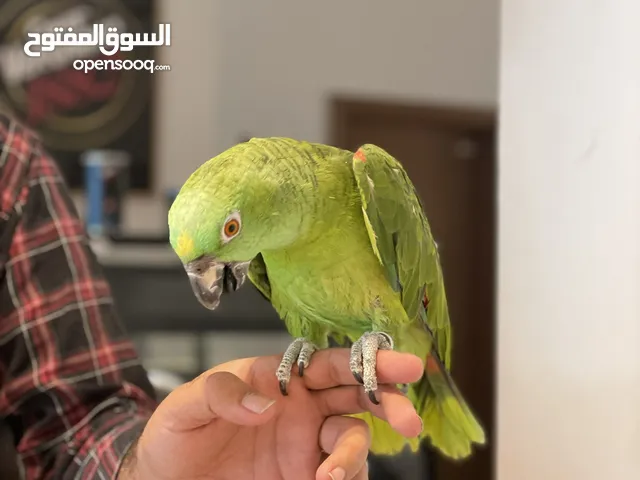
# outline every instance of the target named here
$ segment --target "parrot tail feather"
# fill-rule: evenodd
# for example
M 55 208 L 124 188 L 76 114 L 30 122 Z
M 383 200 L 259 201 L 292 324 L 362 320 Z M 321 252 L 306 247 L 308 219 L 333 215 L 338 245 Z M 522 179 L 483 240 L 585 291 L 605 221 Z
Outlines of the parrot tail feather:
M 472 444 L 484 445 L 485 441 L 485 432 L 467 405 L 444 366 L 436 356 L 430 354 L 427 358 L 424 375 L 420 381 L 410 386 L 408 396 L 422 419 L 424 427 L 419 438 L 407 438 L 398 433 L 386 422 L 368 413 L 357 414 L 352 416 L 364 420 L 370 428 L 372 440 L 370 451 L 376 455 L 395 455 L 408 448 L 413 452 L 418 451 L 422 439 L 429 438 L 432 445 L 446 456 L 458 460 L 469 456 L 472 452 Z
M 472 454 L 472 443 L 482 445 L 486 443 L 485 434 L 483 429 L 458 390 L 453 380 L 436 354 L 427 355 L 424 378 L 410 389 L 410 397 L 423 421 L 424 427 L 421 438 L 429 437 L 433 446 L 452 459 L 463 459 Z

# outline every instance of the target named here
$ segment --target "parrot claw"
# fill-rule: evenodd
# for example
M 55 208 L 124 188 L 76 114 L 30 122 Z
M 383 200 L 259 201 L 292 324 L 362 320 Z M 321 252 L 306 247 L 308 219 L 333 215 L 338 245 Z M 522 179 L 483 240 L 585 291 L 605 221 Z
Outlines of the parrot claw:
M 287 387 L 287 382 L 281 380 L 279 383 L 280 391 L 283 396 L 288 396 Z
M 364 386 L 365 391 L 370 401 L 376 405 L 380 405 L 374 393 L 378 387 L 376 374 L 377 354 L 378 350 L 392 350 L 394 346 L 393 340 L 389 334 L 382 332 L 366 332 L 352 345 L 350 357 L 350 369 L 355 379 Z
M 294 365 L 298 365 L 298 375 L 302 378 L 305 370 L 309 365 L 312 354 L 317 350 L 316 346 L 304 338 L 296 338 L 289 346 L 285 352 L 276 373 L 280 386 L 280 390 L 283 396 L 288 395 L 287 388 L 291 378 L 291 371 Z

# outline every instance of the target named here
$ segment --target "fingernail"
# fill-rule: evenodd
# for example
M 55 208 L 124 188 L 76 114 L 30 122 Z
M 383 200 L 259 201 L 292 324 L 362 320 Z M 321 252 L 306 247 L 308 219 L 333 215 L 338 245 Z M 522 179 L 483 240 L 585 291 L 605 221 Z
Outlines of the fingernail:
M 420 433 L 422 433 L 424 429 L 424 422 L 421 417 L 418 417 L 420 421 L 421 426 L 420 431 Z
M 258 414 L 262 414 L 270 407 L 275 403 L 275 400 L 267 398 L 257 394 L 253 393 L 249 393 L 244 396 L 241 402 L 243 406 L 252 412 Z
M 331 480 L 344 480 L 346 473 L 344 469 L 340 467 L 338 467 L 329 472 L 329 476 L 333 479 Z

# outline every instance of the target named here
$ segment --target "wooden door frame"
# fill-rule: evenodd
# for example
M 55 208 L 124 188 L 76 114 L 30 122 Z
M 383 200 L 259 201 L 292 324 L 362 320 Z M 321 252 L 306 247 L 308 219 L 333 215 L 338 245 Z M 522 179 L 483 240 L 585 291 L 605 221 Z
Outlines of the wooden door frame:
M 411 118 L 436 126 L 464 128 L 474 131 L 498 132 L 498 117 L 495 110 L 487 108 L 470 108 L 458 106 L 447 106 L 443 104 L 420 104 L 401 101 L 374 99 L 369 99 L 365 97 L 350 97 L 341 95 L 332 97 L 330 101 L 329 130 L 330 143 L 334 145 L 342 145 L 346 140 L 346 126 L 350 117 L 382 114 L 386 116 L 397 116 L 404 119 Z
M 472 108 L 439 104 L 424 104 L 388 99 L 335 95 L 330 100 L 330 106 L 328 130 L 331 144 L 345 149 L 348 138 L 347 126 L 354 117 L 381 116 L 388 118 L 396 116 L 403 121 L 411 120 L 436 127 L 453 128 L 478 133 L 488 133 L 494 135 L 494 150 L 487 174 L 477 180 L 486 186 L 487 193 L 492 196 L 492 218 L 488 219 L 493 225 L 491 237 L 493 262 L 494 266 L 487 274 L 488 278 L 484 278 L 492 285 L 493 298 L 490 300 L 494 343 L 492 363 L 493 367 L 492 378 L 492 425 L 488 426 L 494 437 L 487 440 L 492 443 L 490 479 L 495 477 L 495 450 L 497 378 L 496 374 L 497 358 L 497 343 L 495 339 L 497 331 L 496 310 L 497 274 L 497 202 L 496 197 L 498 168 L 497 163 L 497 146 L 498 116 L 496 110 L 488 108 Z M 438 478 L 437 473 L 440 457 L 436 454 L 429 455 L 431 476 L 432 480 L 446 480 L 446 478 Z

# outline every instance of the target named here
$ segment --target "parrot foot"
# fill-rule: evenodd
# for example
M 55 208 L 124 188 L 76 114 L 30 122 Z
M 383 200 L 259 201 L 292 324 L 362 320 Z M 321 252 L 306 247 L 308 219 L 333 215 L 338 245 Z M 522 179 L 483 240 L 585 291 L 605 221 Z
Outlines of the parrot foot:
M 359 383 L 363 384 L 370 401 L 378 406 L 380 402 L 376 399 L 375 392 L 377 389 L 377 378 L 376 374 L 377 350 L 393 350 L 394 346 L 393 340 L 389 334 L 382 332 L 366 332 L 352 345 L 350 357 L 350 369 L 355 378 Z
M 291 372 L 295 362 L 297 363 L 299 376 L 302 377 L 305 370 L 309 365 L 312 354 L 318 349 L 315 345 L 304 338 L 297 338 L 289 345 L 284 354 L 282 360 L 277 370 L 276 375 L 279 381 L 280 390 L 283 396 L 288 396 L 287 388 L 291 377 Z

